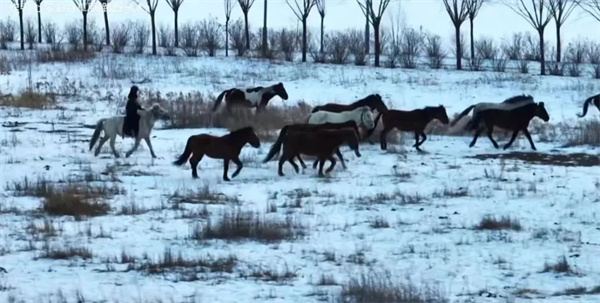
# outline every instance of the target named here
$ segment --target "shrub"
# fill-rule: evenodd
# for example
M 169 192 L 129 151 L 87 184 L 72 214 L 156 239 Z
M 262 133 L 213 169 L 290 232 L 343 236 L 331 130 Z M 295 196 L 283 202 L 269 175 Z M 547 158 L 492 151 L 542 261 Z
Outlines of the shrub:
M 495 230 L 510 229 L 516 231 L 523 230 L 519 221 L 509 216 L 502 216 L 499 220 L 493 216 L 484 216 L 481 220 L 478 225 L 475 226 L 475 229 L 482 230 Z
M 148 44 L 150 37 L 150 30 L 146 22 L 142 21 L 138 21 L 133 24 L 132 30 L 133 28 L 133 42 L 135 49 L 136 54 L 143 54 L 145 48 Z
M 179 45 L 187 56 L 194 56 L 192 57 L 198 56 L 201 48 L 202 43 L 198 26 L 193 25 L 190 23 L 185 23 L 179 30 Z
M 131 28 L 129 24 L 118 24 L 118 25 L 111 27 L 111 36 L 113 51 L 115 53 L 123 53 L 125 48 L 128 44 L 130 40 Z
M 43 30 L 44 40 L 49 44 L 53 44 L 59 42 L 57 34 L 57 28 L 56 23 L 52 22 L 48 22 L 44 24 Z
M 213 18 L 201 21 L 199 25 L 199 35 L 201 42 L 201 46 L 204 51 L 211 57 L 215 56 L 217 50 L 221 47 L 223 39 L 223 34 L 221 29 L 221 25 Z
M 25 40 L 28 45 L 29 50 L 30 49 L 34 49 L 34 45 L 37 41 L 37 30 L 34 25 L 31 19 L 27 19 L 26 23 L 25 24 L 25 30 L 24 28 L 25 34 Z
M 366 65 L 367 61 L 367 55 L 364 34 L 362 31 L 353 29 L 348 32 L 347 37 L 347 45 L 348 49 L 354 60 L 354 64 L 358 66 L 362 66 Z
M 421 50 L 425 39 L 425 35 L 421 31 L 417 31 L 412 28 L 405 28 L 402 32 L 401 38 L 400 53 L 400 63 L 403 68 L 409 68 L 413 69 L 417 67 L 418 59 L 421 54 Z
M 83 32 L 79 25 L 81 25 L 79 21 L 73 21 L 66 24 L 65 23 L 64 31 L 67 41 L 71 46 L 73 49 L 77 49 L 82 45 L 83 39 Z
M 502 46 L 502 49 L 505 55 L 509 60 L 513 60 L 513 61 L 522 59 L 523 53 L 523 37 L 522 33 L 514 33 L 511 40 L 509 42 L 505 42 Z
M 246 53 L 245 28 L 243 21 L 239 19 L 229 25 L 229 39 L 230 39 L 229 43 L 231 43 L 231 47 L 236 51 L 238 57 L 243 57 Z
M 279 48 L 278 49 L 282 54 L 286 61 L 293 61 L 295 52 L 297 52 L 299 48 L 299 40 L 300 38 L 298 33 L 291 30 L 282 29 L 281 31 L 277 32 L 278 44 Z
M 352 42 L 349 37 L 345 32 L 341 31 L 337 31 L 327 34 L 325 40 L 325 44 L 327 49 L 326 52 L 329 55 L 328 62 L 334 64 L 348 64 L 350 54 L 349 49 Z
M 495 58 L 498 52 L 498 48 L 494 46 L 494 42 L 492 38 L 488 38 L 484 37 L 475 42 L 475 46 L 476 54 L 474 54 L 480 58 L 487 60 L 491 60 Z
M 431 34 L 426 37 L 426 42 L 425 49 L 428 60 L 428 64 L 430 68 L 435 69 L 439 69 L 443 67 L 443 62 L 447 55 L 447 53 L 443 50 L 440 36 Z

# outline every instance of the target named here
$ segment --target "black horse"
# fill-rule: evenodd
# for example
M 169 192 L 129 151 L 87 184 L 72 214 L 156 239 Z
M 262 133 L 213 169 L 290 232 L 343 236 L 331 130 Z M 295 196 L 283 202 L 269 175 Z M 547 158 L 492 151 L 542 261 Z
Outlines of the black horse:
M 317 106 L 313 108 L 312 113 L 319 111 L 339 112 L 350 111 L 363 106 L 367 106 L 372 110 L 370 111 L 376 110 L 380 113 L 386 112 L 388 109 L 382 100 L 382 97 L 378 94 L 371 94 L 364 98 L 350 104 L 346 104 L 328 103 L 323 105 Z

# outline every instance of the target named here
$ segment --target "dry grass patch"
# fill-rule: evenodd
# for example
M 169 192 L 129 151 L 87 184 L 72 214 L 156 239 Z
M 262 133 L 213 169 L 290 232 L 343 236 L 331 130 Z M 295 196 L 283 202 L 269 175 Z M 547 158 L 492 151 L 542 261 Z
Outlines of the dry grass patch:
M 200 273 L 208 273 L 221 272 L 232 273 L 238 261 L 234 255 L 230 255 L 226 257 L 219 258 L 215 258 L 209 255 L 202 257 L 196 257 L 192 258 L 186 257 L 180 252 L 176 254 L 170 248 L 166 248 L 162 255 L 155 259 L 139 265 L 134 269 L 151 274 L 161 274 L 171 272 L 186 272 L 195 274 Z
M 566 147 L 576 146 L 583 145 L 600 146 L 600 121 L 588 121 L 584 122 L 581 122 L 578 126 L 571 129 L 571 131 L 567 132 L 567 142 Z
M 291 215 L 283 219 L 275 217 L 269 217 L 264 214 L 252 211 L 242 211 L 236 208 L 235 210 L 222 212 L 214 223 L 209 219 L 205 226 L 196 225 L 192 227 L 190 238 L 198 240 L 209 240 L 213 239 L 232 240 L 232 241 L 245 239 L 268 243 L 279 242 L 285 240 L 293 240 L 305 236 L 307 231 L 306 227 Z
M 283 269 L 279 270 L 275 268 L 269 267 L 258 266 L 251 269 L 249 273 L 242 273 L 241 276 L 243 278 L 253 278 L 257 280 L 261 280 L 267 282 L 275 282 L 282 283 L 293 279 L 298 277 L 297 273 L 289 269 L 287 264 Z
M 474 228 L 478 230 L 507 230 L 522 231 L 522 226 L 518 220 L 509 216 L 502 216 L 499 220 L 495 216 L 485 215 L 481 220 Z
M 52 108 L 57 104 L 56 96 L 52 94 L 42 94 L 33 90 L 28 89 L 15 96 L 13 95 L 8 95 L 0 96 L 0 106 L 14 107 L 36 109 L 47 109 Z
M 70 246 L 72 245 L 64 246 L 51 246 L 46 242 L 42 251 L 43 251 L 39 258 L 44 258 L 58 260 L 67 260 L 76 258 L 80 258 L 85 260 L 93 258 L 93 253 L 89 248 L 81 246 Z
M 39 51 L 37 55 L 37 61 L 41 63 L 66 62 L 67 63 L 86 62 L 96 57 L 96 53 L 92 51 L 85 51 L 80 49 L 72 48 L 71 49 L 65 50 L 60 49 L 44 50 Z
M 559 258 L 556 263 L 550 264 L 552 263 L 546 263 L 544 264 L 544 268 L 542 272 L 548 272 L 561 273 L 568 274 L 575 273 L 565 256 L 563 256 Z
M 170 202 L 178 205 L 182 203 L 197 204 L 223 204 L 232 203 L 236 205 L 241 203 L 237 197 L 233 196 L 228 196 L 224 194 L 213 191 L 208 185 L 205 185 L 198 190 L 190 189 L 179 189 L 172 193 L 169 199 Z

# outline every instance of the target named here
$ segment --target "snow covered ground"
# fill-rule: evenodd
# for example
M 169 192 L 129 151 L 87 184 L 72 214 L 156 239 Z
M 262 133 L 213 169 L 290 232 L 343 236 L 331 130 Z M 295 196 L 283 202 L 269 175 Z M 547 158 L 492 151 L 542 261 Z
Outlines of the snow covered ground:
M 478 73 L 441 70 L 413 70 L 271 62 L 225 58 L 139 57 L 107 54 L 86 63 L 28 65 L 22 61 L 9 74 L 0 76 L 0 94 L 20 94 L 30 83 L 40 91 L 58 93 L 58 108 L 41 110 L 0 107 L 4 127 L 0 127 L 0 266 L 8 272 L 0 274 L 0 301 L 55 302 L 62 296 L 73 303 L 78 294 L 90 302 L 290 302 L 335 301 L 344 285 L 370 272 L 388 271 L 394 282 L 439 290 L 439 296 L 454 302 L 597 302 L 600 298 L 600 228 L 598 148 L 585 145 L 565 149 L 570 134 L 560 132 L 600 116 L 594 107 L 585 119 L 576 118 L 584 99 L 600 91 L 600 82 L 589 78 L 544 77 L 506 73 Z M 205 157 L 199 165 L 200 179 L 192 180 L 188 163 L 181 169 L 170 162 L 183 151 L 188 136 L 201 133 L 226 134 L 225 129 L 162 129 L 159 121 L 151 139 L 158 159 L 152 159 L 144 142 L 130 158 L 113 159 L 107 143 L 98 158 L 87 147 L 93 130 L 86 127 L 101 118 L 123 113 L 126 94 L 133 81 L 141 81 L 142 94 L 199 92 L 211 96 L 236 85 L 257 86 L 283 82 L 291 99 L 284 102 L 275 97 L 270 106 L 293 105 L 300 101 L 313 105 L 330 102 L 350 103 L 371 93 L 380 93 L 391 109 L 410 109 L 443 103 L 450 117 L 475 102 L 498 102 L 523 92 L 545 102 L 551 119 L 547 126 L 537 118 L 534 138 L 538 151 L 534 155 L 522 134 L 509 151 L 496 150 L 484 135 L 473 148 L 468 148 L 471 137 L 430 135 L 420 154 L 412 148 L 412 134 L 399 146 L 391 143 L 388 151 L 381 151 L 378 145 L 361 144 L 361 159 L 343 147 L 348 170 L 339 167 L 327 178 L 319 178 L 311 167 L 297 176 L 288 164 L 284 167 L 285 177 L 277 176 L 277 162 L 260 163 L 272 142 L 263 142 L 259 150 L 247 146 L 241 153 L 245 165 L 240 175 L 228 183 L 221 181 L 222 162 Z M 31 183 L 42 179 L 54 182 L 80 180 L 110 192 L 108 214 L 76 221 L 72 216 L 50 216 L 40 210 L 43 198 L 17 195 L 26 178 Z M 215 224 L 235 209 L 256 211 L 266 222 L 292 220 L 295 237 L 280 241 L 197 239 L 199 230 Z M 166 248 L 186 261 L 204 259 L 205 267 L 165 266 L 152 275 L 150 266 L 165 256 Z M 510 218 L 509 229 L 493 230 L 476 228 L 487 215 Z M 208 261 L 208 254 L 216 259 L 235 256 L 229 271 Z M 484 158 L 520 152 L 531 161 Z M 572 166 L 559 165 L 559 155 L 580 154 Z M 118 138 L 116 147 L 122 156 L 134 141 Z M 60 252 L 68 251 L 83 257 L 60 259 Z M 568 267 L 551 269 L 564 256 Z M 3 51 L 19 61 L 19 54 Z

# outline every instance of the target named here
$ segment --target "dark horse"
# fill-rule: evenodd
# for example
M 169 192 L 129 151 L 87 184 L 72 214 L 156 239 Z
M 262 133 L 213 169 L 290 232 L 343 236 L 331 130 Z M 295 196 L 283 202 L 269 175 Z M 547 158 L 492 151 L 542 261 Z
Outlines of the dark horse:
M 401 131 L 412 131 L 415 135 L 415 143 L 413 146 L 419 151 L 421 151 L 420 146 L 427 138 L 424 132 L 425 127 L 434 119 L 440 120 L 443 124 L 449 124 L 449 119 L 447 115 L 445 107 L 441 105 L 434 107 L 429 106 L 421 109 L 417 109 L 409 111 L 395 110 L 388 110 L 387 112 L 379 114 L 375 119 L 375 127 L 381 117 L 383 125 L 383 129 L 380 134 L 380 139 L 381 149 L 385 150 L 387 146 L 386 136 L 388 132 L 395 128 Z M 369 137 L 374 129 L 373 128 L 368 135 Z M 418 137 L 421 136 L 422 140 L 420 142 Z
M 347 142 L 351 149 L 357 152 L 359 147 L 358 138 L 355 131 L 350 129 L 339 129 L 335 130 L 332 129 L 328 130 L 320 130 L 313 132 L 291 132 L 284 137 L 282 153 L 279 160 L 278 171 L 279 176 L 284 176 L 283 171 L 283 165 L 286 160 L 294 167 L 295 172 L 299 174 L 299 168 L 293 159 L 301 154 L 316 156 L 320 162 L 319 169 L 319 177 L 324 176 L 323 171 L 325 160 L 328 160 L 332 163 L 326 171 L 328 173 L 332 171 L 336 163 L 336 161 L 333 155 L 340 146 Z
M 248 88 L 233 88 L 225 90 L 218 95 L 213 106 L 212 112 L 215 112 L 223 100 L 224 98 L 229 113 L 233 107 L 242 107 L 251 108 L 255 107 L 257 111 L 263 110 L 274 96 L 278 96 L 284 100 L 288 100 L 288 95 L 283 84 L 280 82 L 274 85 L 266 87 L 261 86 Z
M 351 128 L 356 134 L 358 138 L 360 136 L 356 122 L 352 120 L 342 123 L 305 124 L 293 124 L 284 126 L 280 131 L 278 138 L 273 144 L 263 162 L 264 163 L 269 161 L 280 151 L 286 135 L 293 132 L 315 132 L 321 130 L 335 130 L 349 128 Z M 339 159 L 344 169 L 346 169 L 345 163 L 339 148 L 335 152 Z M 298 153 L 297 158 L 304 169 L 306 169 L 306 165 Z M 357 157 L 361 156 L 359 151 L 356 148 L 355 153 Z M 318 162 L 318 158 L 313 164 L 313 168 L 316 168 Z
M 550 119 L 549 115 L 544 106 L 544 102 L 532 103 L 509 110 L 491 109 L 480 110 L 473 118 L 469 125 L 470 130 L 477 130 L 469 147 L 474 146 L 480 133 L 483 131 L 482 124 L 487 131 L 487 135 L 493 144 L 495 148 L 499 147 L 497 143 L 492 136 L 494 126 L 504 129 L 513 131 L 512 137 L 504 147 L 506 149 L 511 146 L 519 132 L 522 131 L 528 139 L 532 149 L 536 150 L 530 134 L 527 129 L 531 120 L 535 117 L 539 117 L 547 123 Z
M 378 94 L 371 94 L 364 98 L 350 104 L 346 104 L 328 103 L 323 105 L 317 106 L 313 108 L 312 113 L 319 111 L 339 112 L 350 111 L 363 106 L 368 106 L 372 111 L 376 109 L 378 113 L 382 113 L 387 111 L 388 109 L 382 100 L 382 97 Z
M 192 178 L 198 178 L 197 169 L 197 165 L 205 155 L 211 158 L 224 160 L 223 181 L 230 181 L 227 175 L 230 161 L 233 161 L 237 166 L 236 171 L 232 174 L 232 178 L 236 177 L 240 172 L 243 166 L 239 158 L 242 147 L 247 143 L 256 148 L 260 148 L 260 141 L 252 127 L 245 127 L 240 129 L 233 131 L 226 135 L 218 137 L 207 134 L 194 135 L 189 137 L 184 152 L 173 164 L 179 166 L 183 165 L 188 159 L 192 169 Z
M 593 96 L 585 100 L 583 106 L 583 113 L 581 114 L 577 114 L 577 116 L 581 118 L 586 116 L 585 115 L 587 114 L 589 105 L 591 104 L 595 105 L 600 111 L 600 94 Z

